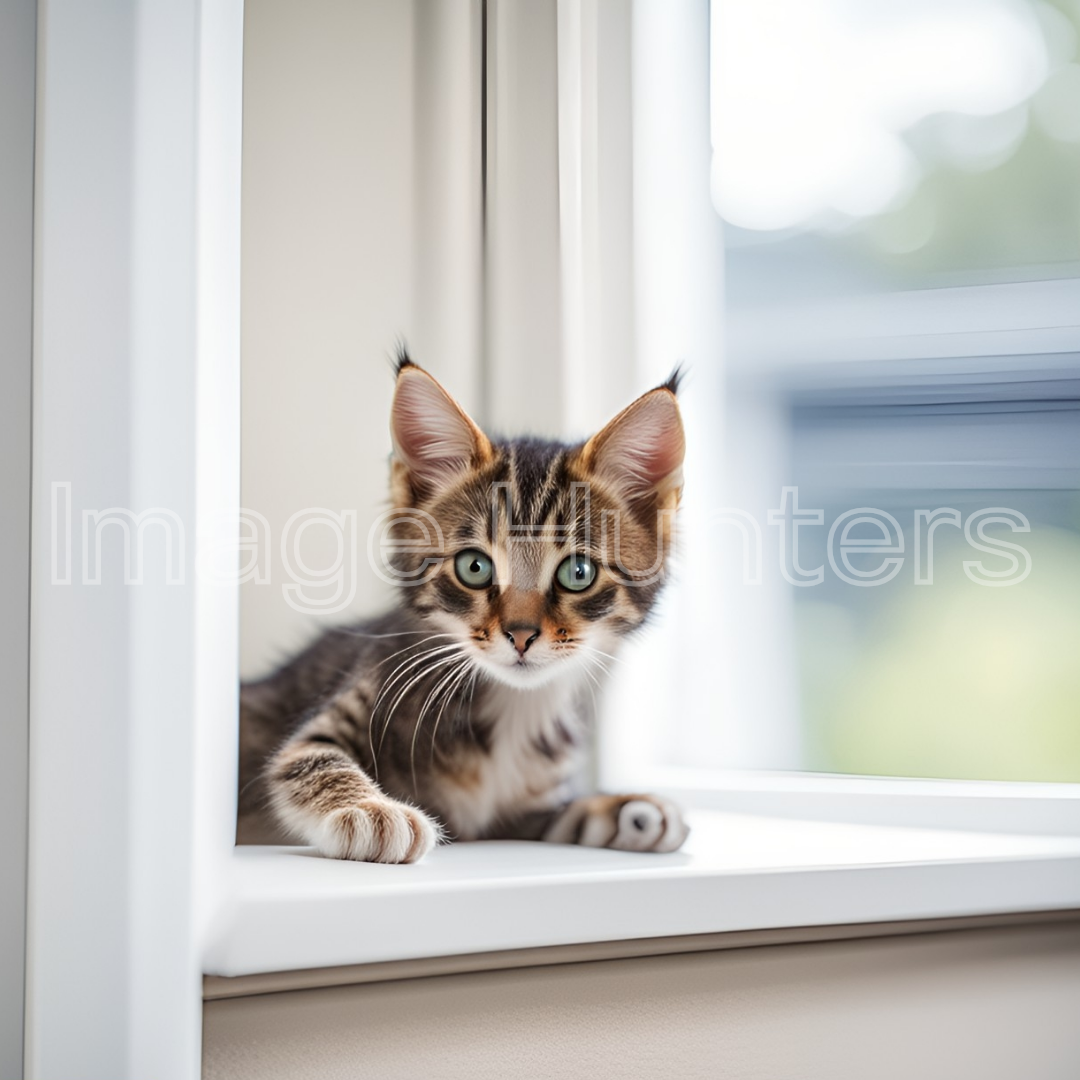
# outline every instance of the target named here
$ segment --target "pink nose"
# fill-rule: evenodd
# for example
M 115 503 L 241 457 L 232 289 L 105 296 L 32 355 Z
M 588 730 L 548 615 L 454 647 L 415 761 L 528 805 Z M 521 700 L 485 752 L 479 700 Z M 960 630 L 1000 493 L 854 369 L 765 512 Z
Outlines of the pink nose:
M 505 635 L 522 657 L 530 646 L 540 636 L 540 627 L 529 625 L 515 624 L 505 628 Z

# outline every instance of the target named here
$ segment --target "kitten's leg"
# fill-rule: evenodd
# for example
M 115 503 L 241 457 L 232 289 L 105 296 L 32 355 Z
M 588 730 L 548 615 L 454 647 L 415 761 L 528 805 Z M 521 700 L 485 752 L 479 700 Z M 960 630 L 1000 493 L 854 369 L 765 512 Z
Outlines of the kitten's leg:
M 543 834 L 543 841 L 631 851 L 672 852 L 681 847 L 690 832 L 678 807 L 654 795 L 635 794 L 631 795 L 598 795 L 576 799 L 563 809 Z
M 275 814 L 289 832 L 314 846 L 325 855 L 335 858 L 388 863 L 416 862 L 436 845 L 441 835 L 441 827 L 421 810 L 387 796 L 339 743 L 333 733 L 336 718 L 331 714 L 320 714 L 309 720 L 283 748 L 272 757 L 265 776 Z

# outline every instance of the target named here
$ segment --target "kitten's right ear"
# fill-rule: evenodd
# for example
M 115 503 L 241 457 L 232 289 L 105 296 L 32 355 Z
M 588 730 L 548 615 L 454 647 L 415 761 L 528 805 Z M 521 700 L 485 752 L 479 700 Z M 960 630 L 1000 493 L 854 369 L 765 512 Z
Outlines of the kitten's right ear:
M 410 361 L 404 359 L 399 365 L 391 413 L 391 430 L 395 458 L 405 467 L 415 493 L 424 494 L 456 475 L 492 461 L 493 452 L 490 442 L 477 425 L 431 375 Z

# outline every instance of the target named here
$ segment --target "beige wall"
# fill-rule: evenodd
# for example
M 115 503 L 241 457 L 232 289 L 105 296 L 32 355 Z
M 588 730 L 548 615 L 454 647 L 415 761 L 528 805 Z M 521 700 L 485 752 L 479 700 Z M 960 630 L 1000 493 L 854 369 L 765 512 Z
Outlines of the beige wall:
M 398 335 L 411 335 L 413 299 L 413 3 L 400 0 L 250 0 L 245 5 L 242 283 L 242 503 L 269 519 L 273 553 L 270 585 L 244 583 L 241 593 L 241 672 L 247 677 L 264 671 L 312 634 L 316 619 L 292 610 L 282 594 L 281 532 L 290 515 L 307 507 L 358 510 L 357 533 L 363 541 L 384 500 L 390 442 L 386 417 L 392 389 L 389 359 Z M 373 573 L 357 573 L 356 594 L 348 612 L 327 616 L 335 622 L 386 603 L 386 588 Z M 330 566 L 336 549 L 328 529 L 309 529 L 301 551 L 312 568 Z
M 756 948 L 694 955 L 588 963 L 286 993 L 208 1002 L 204 1012 L 204 1076 L 209 1080 L 354 1080 L 361 1077 L 508 1080 L 521 1077 L 602 1078 L 737 1078 L 741 1080 L 1075 1080 L 1080 1070 L 1080 923 L 964 931 L 865 941 Z

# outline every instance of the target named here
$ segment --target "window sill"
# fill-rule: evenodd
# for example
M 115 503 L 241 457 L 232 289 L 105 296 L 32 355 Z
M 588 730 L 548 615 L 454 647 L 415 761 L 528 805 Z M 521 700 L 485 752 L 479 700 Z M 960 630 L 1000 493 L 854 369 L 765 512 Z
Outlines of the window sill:
M 519 842 L 460 844 L 439 849 L 417 866 L 400 867 L 332 861 L 301 848 L 237 848 L 225 899 L 212 924 L 203 956 L 207 975 L 234 976 L 587 943 L 801 927 L 908 921 L 1080 908 L 1080 838 L 990 834 L 794 820 L 700 810 L 690 815 L 693 832 L 683 852 L 658 856 Z

